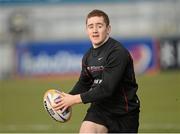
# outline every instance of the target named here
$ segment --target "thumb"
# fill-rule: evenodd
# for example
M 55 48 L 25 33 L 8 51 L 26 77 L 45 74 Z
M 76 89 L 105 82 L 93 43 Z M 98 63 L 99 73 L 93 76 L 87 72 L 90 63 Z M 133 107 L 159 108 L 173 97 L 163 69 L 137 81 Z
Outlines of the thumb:
M 67 94 L 63 92 L 61 94 L 62 96 L 66 96 Z

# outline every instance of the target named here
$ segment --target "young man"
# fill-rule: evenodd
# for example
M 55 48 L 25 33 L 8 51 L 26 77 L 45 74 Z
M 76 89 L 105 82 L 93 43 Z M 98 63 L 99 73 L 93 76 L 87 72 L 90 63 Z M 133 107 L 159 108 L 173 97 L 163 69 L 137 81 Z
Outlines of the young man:
M 109 18 L 108 18 L 107 14 L 100 10 L 92 10 L 88 15 L 86 19 L 86 27 L 87 33 L 92 43 L 92 47 L 84 56 L 82 60 L 82 69 L 80 77 L 78 81 L 72 90 L 69 94 L 63 93 L 60 102 L 53 107 L 57 110 L 60 109 L 65 109 L 75 104 L 84 103 L 91 103 L 80 129 L 80 133 L 98 133 L 117 132 L 115 133 L 124 132 L 131 132 L 135 133 L 138 132 L 139 120 L 139 111 L 140 103 L 138 98 L 136 94 L 138 87 L 135 79 L 135 75 L 133 65 L 133 61 L 128 51 L 123 47 L 121 43 L 108 36 L 111 30 Z

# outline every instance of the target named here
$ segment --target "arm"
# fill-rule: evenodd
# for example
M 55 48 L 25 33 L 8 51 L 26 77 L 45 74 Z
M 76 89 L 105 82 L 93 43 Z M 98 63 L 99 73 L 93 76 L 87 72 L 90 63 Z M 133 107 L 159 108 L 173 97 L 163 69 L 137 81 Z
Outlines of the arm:
M 116 49 L 110 53 L 107 59 L 107 63 L 104 69 L 102 76 L 102 81 L 100 84 L 96 84 L 96 86 L 92 87 L 91 90 L 88 91 L 83 93 L 80 95 L 83 103 L 85 103 L 94 102 L 105 98 L 111 96 L 114 91 L 119 85 L 123 76 L 123 74 L 124 72 L 129 59 L 129 55 L 128 55 L 127 51 L 119 49 Z
M 78 81 L 73 88 L 69 93 L 69 94 L 73 95 L 82 93 L 88 91 L 91 87 L 93 83 L 93 81 L 91 77 L 88 73 L 86 69 L 86 60 L 88 53 L 83 57 L 82 62 L 82 68 L 80 76 Z
M 87 71 L 83 69 L 85 68 L 84 66 L 82 70 L 78 81 L 73 88 L 69 93 L 69 94 L 74 95 L 79 94 L 85 92 L 89 90 L 92 84 L 92 80 L 88 75 L 86 72 Z
M 64 111 L 66 108 L 75 104 L 77 104 L 82 102 L 82 100 L 80 96 L 81 93 L 86 92 L 90 89 L 93 83 L 93 81 L 91 77 L 88 72 L 87 73 L 85 62 L 86 64 L 85 60 L 86 61 L 87 54 L 83 57 L 82 64 L 82 68 L 80 76 L 78 81 L 73 88 L 69 93 L 70 94 L 62 93 L 61 96 L 60 102 L 55 102 L 54 106 L 53 106 L 55 110 L 58 110 L 63 108 Z
M 80 95 L 81 94 L 73 95 L 67 94 L 63 92 L 62 92 L 60 96 L 61 96 L 60 101 L 60 103 L 58 99 L 57 102 L 54 103 L 53 107 L 56 111 L 60 109 L 64 109 L 62 111 L 66 110 L 67 108 L 74 105 L 75 104 L 83 103 L 82 102 Z
M 90 88 L 92 84 L 92 80 L 86 75 L 83 72 L 82 70 L 79 80 L 74 87 L 69 93 L 70 94 L 67 94 L 63 92 L 62 92 L 60 96 L 61 96 L 60 100 L 56 100 L 58 101 L 54 103 L 53 106 L 53 107 L 56 111 L 60 109 L 64 109 L 62 111 L 66 110 L 69 107 L 75 105 L 73 104 L 77 104 L 82 103 L 82 100 L 80 96 L 80 93 L 87 92 Z
M 118 48 L 118 50 L 112 51 L 107 59 L 107 63 L 103 71 L 102 77 L 102 81 L 100 84 L 96 84 L 96 86 L 92 86 L 90 90 L 83 90 L 86 91 L 75 95 L 65 94 L 65 97 L 62 97 L 61 101 L 59 104 L 58 109 L 62 109 L 60 108 L 66 109 L 66 108 L 75 104 L 81 103 L 85 103 L 94 102 L 105 98 L 111 96 L 114 91 L 119 85 L 123 76 L 123 74 L 124 72 L 129 59 L 127 52 L 123 50 L 124 51 L 120 51 Z M 75 91 L 79 90 L 78 89 L 75 88 Z

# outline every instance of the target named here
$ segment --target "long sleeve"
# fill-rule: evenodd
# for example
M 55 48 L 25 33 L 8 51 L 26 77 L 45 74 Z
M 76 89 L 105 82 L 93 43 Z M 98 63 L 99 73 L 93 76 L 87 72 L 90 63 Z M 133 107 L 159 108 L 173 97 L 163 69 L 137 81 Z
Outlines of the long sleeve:
M 87 54 L 83 57 L 82 62 L 82 68 L 80 76 L 78 81 L 73 88 L 69 93 L 73 95 L 78 94 L 84 93 L 85 92 L 89 90 L 90 89 L 93 82 L 92 78 L 91 78 L 87 72 L 86 67 L 85 61 L 86 61 Z
M 109 53 L 108 57 L 107 58 L 107 63 L 104 67 L 104 69 L 102 73 L 102 82 L 93 86 L 92 87 L 90 90 L 81 94 L 81 98 L 83 102 L 84 103 L 95 102 L 105 98 L 111 96 L 115 90 L 115 89 L 119 88 L 120 83 L 121 85 L 121 80 L 127 64 L 129 60 L 129 57 L 128 52 L 123 49 L 115 49 Z
M 81 74 L 79 80 L 74 87 L 70 93 L 71 94 L 80 94 L 81 99 L 83 104 L 91 103 L 90 110 L 97 109 L 101 108 L 108 113 L 111 113 L 119 115 L 126 114 L 127 112 L 139 109 L 140 103 L 136 93 L 138 89 L 138 85 L 136 82 L 134 70 L 133 61 L 131 56 L 127 49 L 123 47 L 123 45 L 117 41 L 111 38 L 109 38 L 107 42 L 103 45 L 97 48 L 91 48 L 88 52 L 88 57 L 87 54 L 83 57 L 82 68 Z

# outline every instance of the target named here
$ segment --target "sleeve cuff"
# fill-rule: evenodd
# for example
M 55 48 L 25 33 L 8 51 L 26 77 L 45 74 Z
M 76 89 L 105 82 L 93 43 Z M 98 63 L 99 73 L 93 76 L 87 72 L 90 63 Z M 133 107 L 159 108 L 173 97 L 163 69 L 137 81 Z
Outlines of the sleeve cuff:
M 88 103 L 88 102 L 84 93 L 80 94 L 80 96 L 83 104 L 84 102 L 84 104 Z

